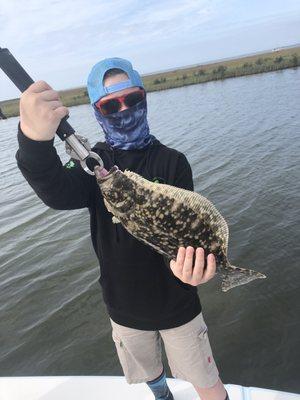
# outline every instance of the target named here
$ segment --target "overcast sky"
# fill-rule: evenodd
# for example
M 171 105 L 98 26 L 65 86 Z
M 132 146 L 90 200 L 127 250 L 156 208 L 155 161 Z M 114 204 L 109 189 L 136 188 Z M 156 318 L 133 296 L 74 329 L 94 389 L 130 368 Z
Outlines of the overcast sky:
M 7 47 L 16 58 L 22 63 L 34 80 L 44 79 L 57 90 L 85 85 L 87 76 L 92 66 L 102 58 L 117 56 L 129 59 L 140 73 L 145 73 L 215 60 L 293 44 L 300 42 L 300 0 L 294 0 L 124 0 L 46 0 L 0 0 L 0 47 Z M 0 100 L 17 97 L 19 93 L 0 69 Z

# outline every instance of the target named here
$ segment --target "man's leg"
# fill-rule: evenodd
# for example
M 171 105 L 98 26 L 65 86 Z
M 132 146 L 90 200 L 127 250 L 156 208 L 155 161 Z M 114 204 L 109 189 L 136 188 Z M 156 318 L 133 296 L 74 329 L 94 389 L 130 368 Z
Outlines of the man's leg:
M 216 384 L 213 386 L 209 388 L 201 388 L 195 385 L 194 386 L 195 389 L 199 395 L 201 399 L 202 400 L 229 400 L 229 398 L 222 382 L 219 378 Z
M 148 381 L 147 384 L 148 386 L 152 391 L 155 397 L 155 399 L 160 400 L 174 400 L 173 396 L 167 384 L 165 371 L 163 369 L 163 371 L 160 376 L 155 379 L 156 380 Z
M 161 340 L 158 331 L 144 331 L 126 327 L 118 324 L 111 320 L 113 330 L 112 334 L 116 347 L 119 359 L 126 379 L 129 384 L 134 383 L 146 383 L 151 390 L 157 400 L 174 400 L 168 388 L 161 358 Z
M 227 395 L 225 388 L 219 377 L 219 374 L 212 353 L 207 333 L 207 327 L 203 318 L 201 313 L 191 321 L 181 326 L 172 329 L 160 330 L 161 336 L 164 342 L 166 353 L 173 376 L 187 381 L 192 383 L 202 400 L 225 400 Z

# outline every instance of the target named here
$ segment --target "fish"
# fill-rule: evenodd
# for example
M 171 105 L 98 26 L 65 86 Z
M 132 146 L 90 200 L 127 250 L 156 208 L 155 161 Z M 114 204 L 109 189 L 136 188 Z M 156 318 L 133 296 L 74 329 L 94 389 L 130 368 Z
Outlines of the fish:
M 94 170 L 97 182 L 102 193 L 106 208 L 112 215 L 113 222 L 120 222 L 130 234 L 155 250 L 169 260 L 176 259 L 179 247 L 193 246 L 193 248 L 202 247 L 206 256 L 211 253 L 216 257 L 216 272 L 222 276 L 221 291 L 226 292 L 234 287 L 245 284 L 254 280 L 266 278 L 264 274 L 250 269 L 237 267 L 230 263 L 227 256 L 228 250 L 229 229 L 227 223 L 215 206 L 205 197 L 198 193 L 163 183 L 151 182 L 138 174 L 129 170 L 122 171 L 115 165 L 108 171 L 97 165 Z

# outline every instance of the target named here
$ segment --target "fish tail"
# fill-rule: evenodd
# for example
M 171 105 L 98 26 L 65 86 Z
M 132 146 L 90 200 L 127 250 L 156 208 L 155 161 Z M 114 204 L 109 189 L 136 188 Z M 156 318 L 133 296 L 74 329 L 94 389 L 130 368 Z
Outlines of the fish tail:
M 222 287 L 222 292 L 226 292 L 234 287 L 245 284 L 252 281 L 256 279 L 263 279 L 267 277 L 263 274 L 249 269 L 241 268 L 230 265 L 231 266 L 225 267 L 227 268 L 221 272 L 223 272 Z

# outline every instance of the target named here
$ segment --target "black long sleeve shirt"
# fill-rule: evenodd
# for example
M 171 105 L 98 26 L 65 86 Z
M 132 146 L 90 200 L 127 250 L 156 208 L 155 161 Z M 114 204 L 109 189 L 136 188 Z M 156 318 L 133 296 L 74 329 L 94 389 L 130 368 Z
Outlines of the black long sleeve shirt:
M 16 155 L 18 166 L 25 178 L 36 193 L 46 205 L 54 209 L 65 210 L 88 208 L 90 215 L 90 224 L 92 243 L 100 264 L 100 282 L 104 299 L 110 316 L 115 322 L 128 327 L 145 330 L 155 330 L 172 328 L 189 322 L 202 310 L 196 288 L 183 282 L 176 278 L 161 255 L 129 234 L 122 225 L 112 223 L 112 214 L 108 212 L 104 204 L 102 195 L 94 177 L 87 174 L 76 160 L 63 166 L 53 144 L 53 140 L 40 142 L 29 139 L 19 130 L 18 135 L 19 149 Z M 176 150 L 170 148 L 155 140 L 151 146 L 141 150 L 113 150 L 105 143 L 98 142 L 92 150 L 99 154 L 108 170 L 115 164 L 122 170 L 129 169 L 152 181 L 158 178 L 159 181 L 193 191 L 193 184 L 191 168 L 185 156 Z

